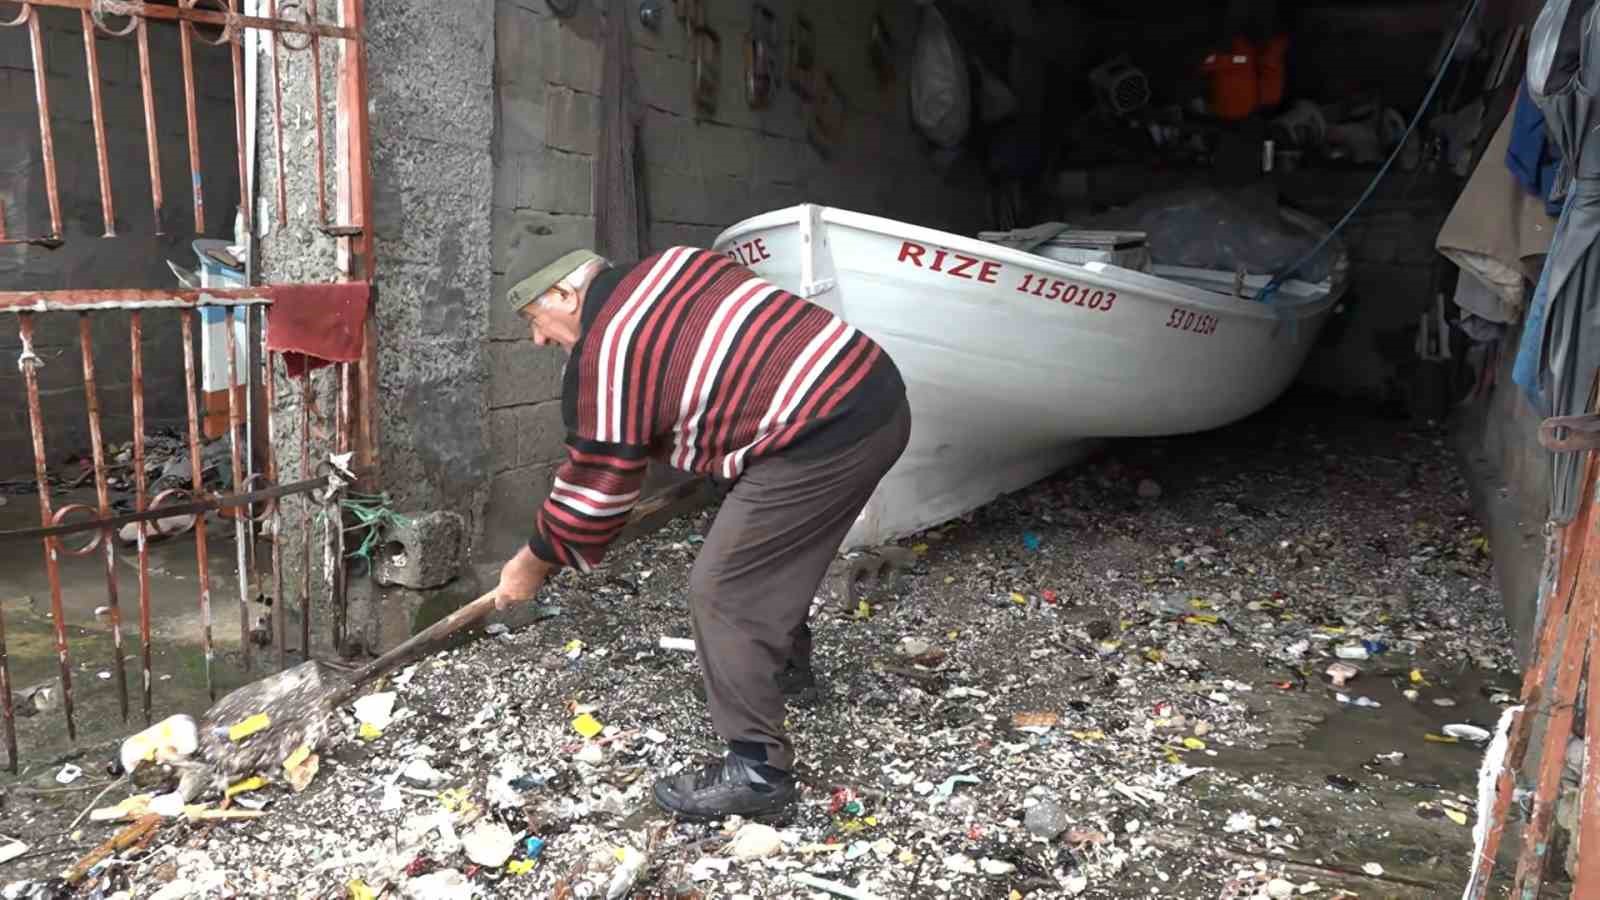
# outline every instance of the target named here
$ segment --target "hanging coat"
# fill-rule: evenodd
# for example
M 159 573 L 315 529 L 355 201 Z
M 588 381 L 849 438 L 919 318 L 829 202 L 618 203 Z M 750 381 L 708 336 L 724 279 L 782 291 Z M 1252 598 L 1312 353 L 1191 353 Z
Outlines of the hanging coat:
M 1596 35 L 1596 0 L 1548 0 L 1530 35 L 1527 68 L 1528 90 L 1544 116 L 1551 137 L 1560 150 L 1571 187 L 1553 237 L 1535 304 L 1544 303 L 1542 326 L 1530 310 L 1529 327 L 1542 330 L 1527 343 L 1538 351 L 1537 382 L 1548 415 L 1562 416 L 1588 413 L 1595 376 L 1600 367 L 1600 253 L 1595 246 L 1600 234 L 1600 35 Z M 1551 516 L 1555 522 L 1570 522 L 1581 496 L 1579 453 L 1560 453 L 1553 456 Z

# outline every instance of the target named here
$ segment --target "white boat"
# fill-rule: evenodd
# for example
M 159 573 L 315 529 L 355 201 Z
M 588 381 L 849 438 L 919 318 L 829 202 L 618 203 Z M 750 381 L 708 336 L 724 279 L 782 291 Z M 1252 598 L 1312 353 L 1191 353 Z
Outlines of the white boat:
M 1286 281 L 1269 304 L 1254 299 L 1268 278 L 1208 270 L 1153 266 L 1150 274 L 1097 262 L 1079 265 L 878 217 L 814 205 L 802 205 L 749 218 L 720 234 L 715 247 L 778 285 L 830 310 L 881 343 L 906 379 L 913 420 L 909 447 L 875 493 L 845 542 L 845 549 L 879 544 L 949 520 L 1080 459 L 1097 439 L 1173 435 L 1213 429 L 1248 416 L 1274 401 L 1294 379 L 1343 288 L 1343 262 L 1325 282 Z

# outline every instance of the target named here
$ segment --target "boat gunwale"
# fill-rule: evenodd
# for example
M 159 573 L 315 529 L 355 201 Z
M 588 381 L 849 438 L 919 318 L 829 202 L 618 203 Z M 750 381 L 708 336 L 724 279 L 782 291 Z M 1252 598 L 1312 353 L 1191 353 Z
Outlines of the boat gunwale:
M 713 247 L 721 247 L 741 234 L 790 224 L 799 227 L 812 208 L 820 211 L 820 221 L 900 240 L 917 240 L 949 250 L 977 253 L 994 260 L 1127 291 L 1146 299 L 1223 315 L 1278 321 L 1303 321 L 1321 316 L 1340 300 L 1341 286 L 1329 281 L 1315 283 L 1289 278 L 1278 289 L 1279 293 L 1305 297 L 1322 290 L 1324 297 L 1290 304 L 1270 305 L 1191 285 L 1159 274 L 1160 270 L 1197 273 L 1212 273 L 1232 278 L 1225 270 L 1156 265 L 1157 275 L 1140 272 L 1100 262 L 1081 264 L 1069 263 L 969 237 L 873 215 L 817 204 L 801 204 L 748 217 L 719 233 Z M 1267 276 L 1247 276 L 1245 281 L 1265 281 Z

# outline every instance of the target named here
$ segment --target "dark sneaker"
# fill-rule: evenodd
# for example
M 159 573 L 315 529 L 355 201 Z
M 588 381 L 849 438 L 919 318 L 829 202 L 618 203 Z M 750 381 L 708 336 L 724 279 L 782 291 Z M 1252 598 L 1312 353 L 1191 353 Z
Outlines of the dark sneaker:
M 770 816 L 785 811 L 798 798 L 798 787 L 794 778 L 786 773 L 776 777 L 762 774 L 761 768 L 770 773 L 779 771 L 751 761 L 735 753 L 728 753 L 723 761 L 709 765 L 697 772 L 687 772 L 658 780 L 653 790 L 655 800 L 662 809 L 681 818 L 701 820 L 719 819 L 735 815 L 747 818 Z

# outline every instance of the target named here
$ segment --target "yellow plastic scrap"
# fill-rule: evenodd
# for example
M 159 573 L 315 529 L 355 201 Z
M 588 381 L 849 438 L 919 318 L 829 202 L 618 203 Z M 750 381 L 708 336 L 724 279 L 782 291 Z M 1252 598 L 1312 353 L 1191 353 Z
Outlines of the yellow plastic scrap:
M 1102 730 L 1093 730 L 1089 731 L 1073 731 L 1069 733 L 1078 741 L 1089 742 L 1103 740 L 1105 736 Z
M 904 865 L 910 865 L 916 862 L 916 856 L 908 850 L 902 850 L 897 857 L 897 861 Z
M 230 741 L 236 742 L 241 741 L 248 737 L 269 727 L 271 723 L 269 716 L 264 713 L 259 713 L 249 717 L 230 727 L 228 734 Z
M 585 647 L 585 643 L 579 639 L 573 639 L 564 646 L 563 652 L 570 657 L 575 657 L 580 654 Z
M 855 614 L 855 618 L 860 619 L 866 619 L 870 617 L 872 613 L 872 605 L 864 599 L 859 601 Z
M 1321 629 L 1325 633 L 1333 635 L 1343 635 L 1347 630 L 1343 627 L 1337 626 L 1322 626 Z
M 1146 651 L 1145 657 L 1149 662 L 1158 664 L 1163 662 L 1166 657 L 1164 651 L 1158 648 L 1153 648 Z
M 447 811 L 454 812 L 465 810 L 469 805 L 467 788 L 453 788 L 440 792 L 439 797 L 441 803 Z
M 925 543 L 917 543 L 912 548 L 913 552 L 919 555 L 922 555 L 927 553 L 929 549 L 929 545 Z
M 572 728 L 585 739 L 592 739 L 604 730 L 604 726 L 590 714 L 585 713 L 572 720 Z
M 1414 668 L 1409 673 L 1410 683 L 1417 685 L 1428 685 L 1423 673 L 1420 669 Z
M 1466 826 L 1468 823 L 1468 816 L 1464 812 L 1446 807 L 1443 811 L 1446 817 L 1459 826 Z
M 1192 609 L 1203 610 L 1212 608 L 1211 604 L 1203 598 L 1195 597 L 1188 602 Z
M 1012 889 L 1008 896 L 1008 900 L 1023 900 L 1023 895 L 1015 889 Z
M 878 824 L 878 819 L 874 816 L 868 816 L 863 820 L 868 827 L 876 827 Z
M 1165 747 L 1164 750 L 1165 755 L 1168 762 L 1174 765 L 1178 765 L 1182 764 L 1182 759 L 1171 747 Z
M 1184 747 L 1191 751 L 1202 751 L 1207 748 L 1207 744 L 1202 740 L 1192 737 L 1186 737 L 1183 742 Z
M 347 885 L 347 900 L 376 900 L 378 895 L 376 891 L 365 883 L 362 879 L 358 878 L 350 881 Z
M 1459 739 L 1455 737 L 1451 736 L 1433 733 L 1428 733 L 1423 736 L 1427 742 L 1451 744 L 1459 743 Z
M 949 640 L 957 640 L 960 634 L 958 630 L 952 630 L 946 633 Z
M 382 736 L 382 730 L 369 722 L 362 722 L 358 732 L 358 736 L 361 740 L 370 742 Z
M 1220 620 L 1218 616 L 1209 614 L 1198 614 L 1186 616 L 1184 620 L 1186 624 L 1213 626 L 1217 624 Z
M 226 788 L 225 793 L 225 800 L 240 794 L 255 791 L 265 787 L 267 783 L 265 779 L 258 775 L 244 779 Z
M 1026 605 L 1028 601 L 1027 597 L 1020 593 L 1016 592 L 1013 592 L 1009 595 L 1012 602 L 1019 605 Z
M 311 749 L 309 745 L 303 744 L 298 747 L 286 758 L 282 764 L 283 768 L 287 771 L 293 770 L 300 767 L 311 754 Z
M 520 859 L 518 860 L 512 860 L 507 863 L 507 869 L 508 873 L 514 876 L 519 876 L 527 874 L 531 872 L 536 868 L 537 864 L 536 860 L 526 859 Z

